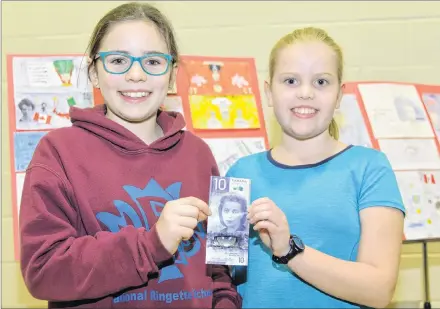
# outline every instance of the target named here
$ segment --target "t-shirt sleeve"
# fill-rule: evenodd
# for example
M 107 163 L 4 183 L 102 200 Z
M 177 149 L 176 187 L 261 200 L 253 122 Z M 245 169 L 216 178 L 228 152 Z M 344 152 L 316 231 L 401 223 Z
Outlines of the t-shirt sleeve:
M 368 164 L 363 177 L 359 198 L 359 210 L 371 207 L 392 207 L 401 210 L 405 215 L 405 209 L 395 174 L 388 159 L 385 154 L 381 152 L 377 152 L 377 154 Z

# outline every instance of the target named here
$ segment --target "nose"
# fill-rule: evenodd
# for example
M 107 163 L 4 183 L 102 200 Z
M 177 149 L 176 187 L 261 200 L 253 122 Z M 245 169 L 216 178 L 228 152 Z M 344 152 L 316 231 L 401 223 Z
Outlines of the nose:
M 127 81 L 139 82 L 148 80 L 147 79 L 147 75 L 144 71 L 139 61 L 135 61 L 132 65 L 129 71 L 126 73 L 125 77 Z
M 305 100 L 309 99 L 313 99 L 314 97 L 313 87 L 307 84 L 304 84 L 299 87 L 297 95 L 298 99 L 302 99 Z

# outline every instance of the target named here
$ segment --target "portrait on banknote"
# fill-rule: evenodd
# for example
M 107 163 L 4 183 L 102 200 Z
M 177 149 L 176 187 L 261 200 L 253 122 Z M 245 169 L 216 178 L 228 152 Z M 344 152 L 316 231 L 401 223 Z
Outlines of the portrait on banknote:
M 249 223 L 247 219 L 247 209 L 250 203 L 250 180 L 246 179 L 222 177 L 212 176 L 211 180 L 209 204 L 212 214 L 208 219 L 206 259 L 207 264 L 238 265 L 247 265 L 248 253 Z

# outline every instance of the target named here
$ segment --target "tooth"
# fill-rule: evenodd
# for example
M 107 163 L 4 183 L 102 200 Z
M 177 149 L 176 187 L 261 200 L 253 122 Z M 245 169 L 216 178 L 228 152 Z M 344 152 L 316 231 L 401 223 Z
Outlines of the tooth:
M 126 96 L 132 97 L 135 98 L 145 97 L 148 94 L 145 92 L 123 92 L 122 94 Z

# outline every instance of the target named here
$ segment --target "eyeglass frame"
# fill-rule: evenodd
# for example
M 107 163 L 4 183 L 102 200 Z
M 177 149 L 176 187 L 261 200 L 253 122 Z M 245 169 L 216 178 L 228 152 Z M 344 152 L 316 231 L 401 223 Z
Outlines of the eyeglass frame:
M 138 57 L 133 56 L 127 53 L 116 51 L 109 51 L 105 52 L 97 52 L 98 57 L 95 57 L 94 61 L 101 59 L 104 69 L 107 73 L 112 74 L 119 75 L 127 73 L 132 67 L 135 62 L 139 62 L 142 69 L 146 74 L 153 76 L 160 76 L 166 74 L 169 70 L 170 64 L 175 64 L 174 57 L 168 54 L 162 53 L 149 53 L 142 56 Z M 117 55 L 126 56 L 130 58 L 131 62 L 130 66 L 124 71 L 119 73 L 112 72 L 108 70 L 106 66 L 105 61 L 102 60 L 108 55 Z M 141 60 L 153 56 L 157 56 L 164 57 L 167 61 L 167 66 L 164 72 L 160 74 L 154 74 L 147 71 L 142 64 Z

